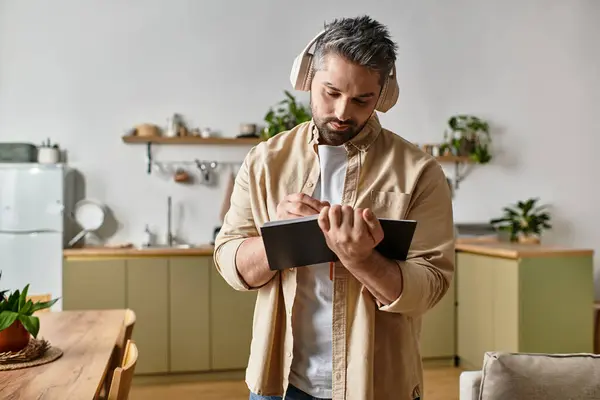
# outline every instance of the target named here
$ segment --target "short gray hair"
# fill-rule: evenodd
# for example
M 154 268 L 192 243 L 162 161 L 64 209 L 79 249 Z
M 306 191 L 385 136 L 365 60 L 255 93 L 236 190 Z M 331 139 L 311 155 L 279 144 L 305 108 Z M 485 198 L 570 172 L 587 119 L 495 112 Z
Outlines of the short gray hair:
M 388 29 L 380 23 L 367 16 L 336 19 L 325 25 L 325 34 L 315 43 L 314 62 L 313 68 L 315 72 L 322 68 L 327 55 L 333 54 L 343 57 L 349 61 L 379 72 L 382 84 L 391 71 L 396 60 L 397 45 L 391 39 Z

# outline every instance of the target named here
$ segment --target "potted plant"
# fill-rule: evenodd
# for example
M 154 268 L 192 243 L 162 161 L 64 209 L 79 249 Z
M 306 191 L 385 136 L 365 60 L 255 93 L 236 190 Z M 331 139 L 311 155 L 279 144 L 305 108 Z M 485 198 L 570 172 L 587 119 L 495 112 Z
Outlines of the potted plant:
M 16 352 L 25 348 L 29 343 L 31 336 L 37 338 L 40 326 L 39 322 L 39 318 L 33 315 L 34 312 L 51 307 L 59 299 L 54 299 L 47 302 L 33 302 L 27 299 L 27 293 L 30 285 L 26 285 L 22 292 L 18 290 L 7 296 L 8 290 L 0 291 L 0 353 L 9 352 Z
M 449 130 L 446 130 L 444 134 L 444 142 L 440 148 L 441 153 L 449 152 L 454 155 L 459 156 L 465 156 L 470 158 L 475 162 L 483 164 L 489 162 L 491 158 L 489 147 L 491 140 L 489 133 L 489 124 L 480 118 L 472 115 L 459 114 L 449 118 L 448 123 Z
M 271 107 L 265 116 L 264 119 L 267 124 L 262 133 L 264 139 L 267 139 L 276 135 L 281 132 L 292 129 L 292 128 L 301 123 L 308 121 L 312 118 L 310 110 L 303 105 L 297 102 L 294 96 L 289 91 L 284 91 L 286 98 L 278 103 L 276 109 Z
M 490 223 L 499 230 L 509 232 L 510 242 L 515 242 L 535 244 L 539 244 L 541 235 L 544 229 L 550 229 L 550 215 L 546 210 L 546 205 L 537 206 L 539 198 L 531 198 L 525 201 L 519 201 L 514 205 L 503 208 L 504 214 L 501 218 L 491 219 Z

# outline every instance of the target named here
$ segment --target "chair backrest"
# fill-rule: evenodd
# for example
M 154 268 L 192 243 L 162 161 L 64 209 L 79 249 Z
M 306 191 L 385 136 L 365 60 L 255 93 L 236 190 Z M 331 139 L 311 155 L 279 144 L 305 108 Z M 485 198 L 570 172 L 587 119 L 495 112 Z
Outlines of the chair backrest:
M 30 300 L 34 303 L 41 302 L 48 302 L 52 299 L 50 294 L 41 294 L 37 295 L 28 295 L 25 299 Z M 39 310 L 34 313 L 34 314 L 38 313 L 51 312 L 50 308 L 46 308 L 46 309 Z
M 121 332 L 116 345 L 119 354 L 118 359 L 119 366 L 121 365 L 125 355 L 127 342 L 132 339 L 132 335 L 136 320 L 136 315 L 134 311 L 128 308 L 126 311 L 124 326 Z
M 137 347 L 133 341 L 128 340 L 125 350 L 123 361 L 121 365 L 115 369 L 112 379 L 108 395 L 108 400 L 127 400 L 128 398 L 138 358 L 138 351 Z
M 126 312 L 123 326 L 117 339 L 111 358 L 110 364 L 103 386 L 104 393 L 107 393 L 113 380 L 113 374 L 115 373 L 116 369 L 122 366 L 125 358 L 128 342 L 132 339 L 132 335 L 136 320 L 136 315 L 134 311 L 130 309 L 126 309 Z

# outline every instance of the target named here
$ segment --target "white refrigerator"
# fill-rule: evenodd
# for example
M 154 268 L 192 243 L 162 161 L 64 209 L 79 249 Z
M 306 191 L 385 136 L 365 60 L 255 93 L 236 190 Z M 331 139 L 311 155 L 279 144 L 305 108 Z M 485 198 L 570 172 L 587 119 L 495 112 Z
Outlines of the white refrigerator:
M 49 294 L 54 298 L 61 298 L 51 309 L 57 311 L 62 310 L 63 250 L 66 240 L 65 221 L 67 213 L 66 207 L 68 195 L 67 177 L 70 171 L 64 165 L 53 165 L 0 163 L 0 269 L 2 273 L 0 280 L 0 290 L 21 290 L 29 283 L 29 294 Z

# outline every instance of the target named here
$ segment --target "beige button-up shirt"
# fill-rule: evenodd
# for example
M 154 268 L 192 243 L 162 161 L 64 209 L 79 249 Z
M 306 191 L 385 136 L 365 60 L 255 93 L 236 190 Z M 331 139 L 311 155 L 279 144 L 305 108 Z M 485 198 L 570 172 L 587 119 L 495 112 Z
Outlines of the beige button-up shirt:
M 446 294 L 454 273 L 454 237 L 451 195 L 443 170 L 436 160 L 399 136 L 383 128 L 374 114 L 360 133 L 345 145 L 349 158 L 341 203 L 363 208 L 370 207 L 378 217 L 417 220 L 417 226 L 407 261 L 396 263 L 403 277 L 403 291 L 395 301 L 388 305 L 381 305 L 366 288 L 338 262 L 334 268 L 334 291 L 332 331 L 333 399 L 387 399 L 410 400 L 423 394 L 422 363 L 420 353 L 421 317 Z M 219 272 L 231 287 L 240 291 L 257 290 L 257 296 L 250 356 L 246 374 L 246 381 L 251 392 L 263 395 L 285 395 L 293 354 L 292 313 L 297 282 L 295 269 L 280 271 L 266 284 L 259 288 L 249 288 L 236 270 L 236 252 L 246 237 L 260 236 L 260 228 L 265 222 L 276 218 L 276 206 L 286 195 L 299 192 L 312 195 L 320 173 L 317 149 L 318 136 L 312 120 L 257 145 L 248 153 L 236 178 L 230 207 L 215 243 L 214 261 Z

